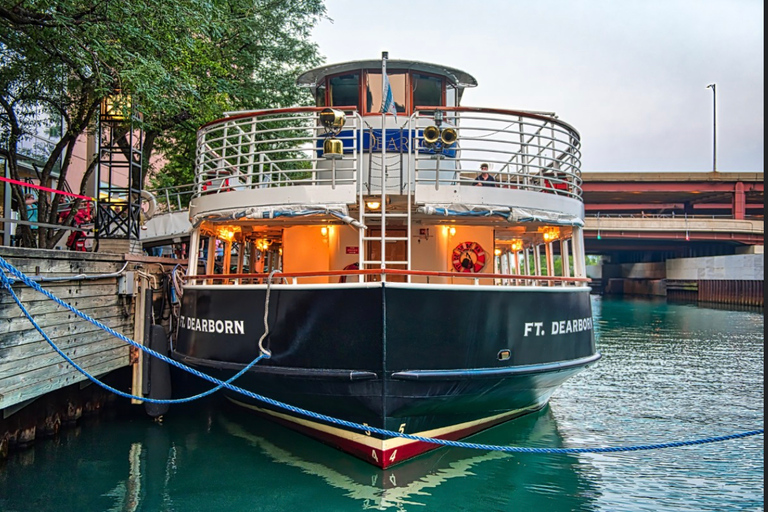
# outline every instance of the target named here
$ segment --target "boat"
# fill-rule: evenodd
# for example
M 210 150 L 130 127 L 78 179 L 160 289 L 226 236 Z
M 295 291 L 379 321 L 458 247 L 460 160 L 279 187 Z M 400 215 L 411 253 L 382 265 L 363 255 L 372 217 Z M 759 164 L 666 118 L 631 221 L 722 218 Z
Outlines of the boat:
M 466 72 L 439 64 L 391 59 L 384 53 L 380 59 L 329 64 L 302 73 L 296 81 L 311 91 L 315 105 L 228 113 L 198 129 L 194 195 L 189 206 L 190 236 L 179 318 L 173 338 L 172 357 L 222 381 L 244 372 L 233 383 L 249 393 L 224 390 L 230 400 L 384 469 L 439 447 L 436 443 L 402 437 L 397 434 L 455 441 L 545 407 L 551 395 L 568 378 L 598 361 L 584 248 L 580 134 L 553 113 L 461 106 L 464 92 L 478 83 Z M 481 165 L 487 166 L 494 181 L 477 181 Z

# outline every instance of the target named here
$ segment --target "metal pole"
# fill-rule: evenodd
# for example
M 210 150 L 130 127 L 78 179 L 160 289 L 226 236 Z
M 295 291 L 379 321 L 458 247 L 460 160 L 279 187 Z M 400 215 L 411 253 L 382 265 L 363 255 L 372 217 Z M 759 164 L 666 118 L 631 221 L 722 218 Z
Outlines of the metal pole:
M 713 93 L 713 172 L 717 172 L 717 168 L 716 164 L 717 158 L 717 148 L 716 144 L 717 140 L 717 135 L 716 112 L 716 84 L 712 83 L 707 86 L 707 88 L 711 88 Z
M 381 148 L 382 161 L 381 168 L 381 238 L 380 243 L 381 247 L 380 262 L 380 268 L 385 270 L 386 266 L 385 259 L 386 243 L 386 184 L 387 180 L 386 171 L 386 117 L 387 113 L 382 107 Z M 382 106 L 383 108 L 387 93 L 385 85 L 386 77 L 386 62 L 388 58 L 388 51 L 382 51 Z M 385 275 L 381 274 L 381 282 L 385 281 Z

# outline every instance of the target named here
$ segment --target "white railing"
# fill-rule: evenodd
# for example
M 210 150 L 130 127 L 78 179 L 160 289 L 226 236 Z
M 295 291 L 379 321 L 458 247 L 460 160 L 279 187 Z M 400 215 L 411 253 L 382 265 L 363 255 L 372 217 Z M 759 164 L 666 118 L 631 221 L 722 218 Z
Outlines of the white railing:
M 428 183 L 434 179 L 434 171 L 425 177 L 419 171 L 423 169 L 433 170 L 435 166 L 434 161 L 440 160 L 456 167 L 456 182 L 465 185 L 474 185 L 481 163 L 490 164 L 490 173 L 496 180 L 499 187 L 540 191 L 580 198 L 582 194 L 580 136 L 575 129 L 551 115 L 530 112 L 466 107 L 444 107 L 418 110 L 412 118 L 411 125 L 422 128 L 435 123 L 435 113 L 444 120 L 440 127 L 452 127 L 459 137 L 455 144 L 438 150 L 424 151 L 424 141 L 422 135 L 415 146 L 417 182 Z
M 238 113 L 203 126 L 198 133 L 198 141 L 196 175 L 197 194 L 202 195 L 240 189 L 277 187 L 304 184 L 317 184 L 346 182 L 354 182 L 354 172 L 350 175 L 328 171 L 337 166 L 346 167 L 341 162 L 356 162 L 358 158 L 357 142 L 362 118 L 353 110 L 346 109 L 346 125 L 336 138 L 343 142 L 345 158 L 337 160 L 325 159 L 322 152 L 324 142 L 328 135 L 318 121 L 317 115 L 323 108 L 304 107 Z M 355 171 L 354 167 L 346 166 L 347 170 Z
M 531 112 L 463 107 L 429 107 L 416 111 L 410 118 L 398 118 L 398 127 L 387 127 L 387 188 L 397 185 L 401 191 L 406 190 L 404 179 L 416 184 L 448 184 L 473 185 L 481 162 L 488 162 L 499 187 L 547 192 L 581 199 L 582 193 L 580 139 L 578 132 L 552 115 Z M 329 135 L 317 119 L 322 107 L 302 107 L 237 113 L 205 125 L 199 130 L 196 175 L 197 195 L 203 195 L 241 189 L 306 185 L 335 185 L 363 182 L 363 188 L 376 193 L 374 175 L 382 173 L 380 116 L 363 118 L 354 108 L 340 107 L 346 113 L 346 124 L 335 137 L 343 143 L 343 154 L 333 159 L 323 154 L 323 143 Z M 458 140 L 444 148 L 440 143 L 429 145 L 424 140 L 424 129 L 437 124 L 441 128 L 451 127 L 457 132 Z

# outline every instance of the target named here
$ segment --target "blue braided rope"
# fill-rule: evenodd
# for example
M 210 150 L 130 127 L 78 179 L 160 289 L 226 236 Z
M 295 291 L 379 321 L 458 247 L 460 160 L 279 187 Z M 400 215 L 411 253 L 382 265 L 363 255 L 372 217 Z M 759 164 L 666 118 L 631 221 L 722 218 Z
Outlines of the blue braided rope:
M 126 398 L 156 403 L 169 404 L 189 402 L 212 394 L 234 381 L 255 365 L 259 361 L 268 355 L 262 354 L 252 361 L 238 373 L 229 379 L 206 391 L 189 397 L 177 399 L 154 399 L 138 396 L 121 391 L 99 380 L 84 369 L 75 362 L 55 344 L 33 319 L 11 287 L 10 281 L 4 272 L 0 277 L 3 285 L 10 293 L 12 297 L 23 313 L 41 335 L 54 350 L 66 361 L 78 371 L 84 375 L 90 380 L 105 389 L 118 395 Z M 149 353 L 160 355 L 141 345 L 136 344 L 133 346 L 139 346 L 145 348 Z M 91 318 L 86 315 L 81 315 L 86 319 Z M 67 308 L 73 312 L 75 308 Z M 57 303 L 62 304 L 62 302 L 57 300 Z M 98 325 L 97 321 L 92 322 Z M 103 329 L 105 326 L 100 325 Z
M 764 434 L 764 429 L 687 441 L 617 447 L 579 448 L 539 448 L 481 444 L 430 438 L 397 432 L 351 422 L 299 408 L 246 390 L 231 383 L 260 360 L 262 356 L 253 361 L 228 381 L 222 381 L 172 359 L 136 342 L 83 313 L 42 288 L 36 283 L 0 257 L 0 268 L 5 269 L 0 278 L 3 285 L 10 293 L 27 318 L 46 340 L 65 360 L 93 382 L 121 396 L 157 403 L 173 403 L 177 401 L 190 401 L 211 393 L 222 388 L 226 388 L 264 403 L 305 416 L 364 432 L 370 432 L 385 436 L 402 438 L 445 446 L 515 453 L 569 454 L 590 453 L 613 453 L 650 450 L 707 444 Z M 76 364 L 53 343 L 34 320 L 13 291 L 6 271 L 27 285 L 46 296 L 79 317 L 94 324 L 119 339 L 157 358 L 217 385 L 214 389 L 185 399 L 167 400 L 158 400 L 134 396 L 115 389 L 100 381 Z

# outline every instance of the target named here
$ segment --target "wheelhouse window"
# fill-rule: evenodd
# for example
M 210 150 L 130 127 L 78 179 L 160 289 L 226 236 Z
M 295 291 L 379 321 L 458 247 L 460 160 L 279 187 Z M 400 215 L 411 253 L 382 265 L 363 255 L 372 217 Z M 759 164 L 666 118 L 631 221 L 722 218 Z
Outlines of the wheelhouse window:
M 412 77 L 413 89 L 413 102 L 414 108 L 418 106 L 443 106 L 443 80 L 438 77 L 416 73 L 413 73 Z
M 317 87 L 315 91 L 315 98 L 316 106 L 321 107 L 326 107 L 326 87 L 323 85 Z
M 359 108 L 359 88 L 360 76 L 358 73 L 335 76 L 329 79 L 330 95 L 330 106 L 355 106 Z
M 451 85 L 446 85 L 446 101 L 445 105 L 451 107 L 459 105 L 459 98 L 457 98 L 457 89 Z
M 365 113 L 380 113 L 382 104 L 382 73 L 368 72 L 366 75 L 365 89 L 366 103 Z M 387 72 L 396 107 L 398 113 L 405 113 L 407 104 L 406 73 Z

